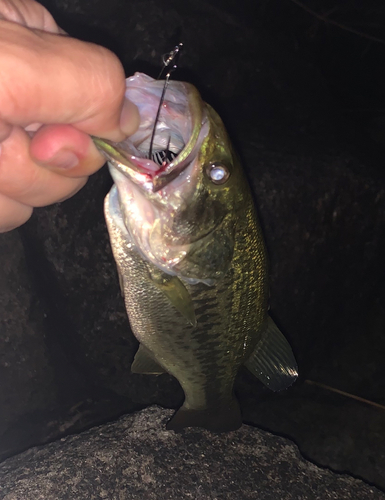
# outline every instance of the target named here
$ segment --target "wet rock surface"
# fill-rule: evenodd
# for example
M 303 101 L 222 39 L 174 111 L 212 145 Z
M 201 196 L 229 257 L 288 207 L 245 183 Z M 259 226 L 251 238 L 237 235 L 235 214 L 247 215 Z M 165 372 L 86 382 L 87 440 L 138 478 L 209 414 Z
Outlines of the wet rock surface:
M 263 500 L 338 499 L 380 500 L 385 498 L 385 494 L 359 480 L 319 468 L 303 459 L 295 445 L 290 441 L 248 426 L 243 426 L 239 431 L 218 435 L 197 429 L 184 430 L 180 435 L 165 430 L 165 424 L 173 412 L 155 406 L 113 422 L 41 447 L 33 448 L 0 464 L 0 498 L 4 500 L 23 500 L 27 498 L 37 498 L 43 500 L 75 498 L 80 500 L 107 499 L 178 499 L 183 498 L 206 499 L 259 499 Z
M 291 36 L 266 28 L 263 17 L 246 22 L 209 2 L 108 1 L 43 1 L 69 34 L 107 46 L 119 54 L 128 74 L 140 69 L 155 77 L 159 71 L 160 57 L 182 38 L 186 48 L 177 77 L 196 84 L 206 100 L 220 112 L 246 167 L 255 196 L 271 260 L 271 314 L 290 340 L 299 363 L 300 382 L 280 395 L 268 392 L 243 369 L 235 383 L 245 421 L 291 437 L 307 457 L 338 471 L 347 471 L 385 488 L 385 411 L 329 393 L 303 382 L 309 378 L 384 404 L 385 378 L 383 358 L 385 319 L 384 305 L 385 183 L 380 161 L 358 153 L 356 130 L 337 111 L 328 86 L 314 62 L 301 53 Z M 0 460 L 37 444 L 73 433 L 153 403 L 175 409 L 184 398 L 178 383 L 170 376 L 151 377 L 130 374 L 130 365 L 138 344 L 130 332 L 102 213 L 103 200 L 112 183 L 105 168 L 92 177 L 86 187 L 69 201 L 36 211 L 31 220 L 18 230 L 0 237 Z

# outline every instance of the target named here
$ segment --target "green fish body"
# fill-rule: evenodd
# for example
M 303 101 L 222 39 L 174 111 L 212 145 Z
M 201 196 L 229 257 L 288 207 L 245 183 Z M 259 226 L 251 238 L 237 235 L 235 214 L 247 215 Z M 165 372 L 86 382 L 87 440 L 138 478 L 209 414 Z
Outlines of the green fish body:
M 220 118 L 212 108 L 202 101 L 196 89 L 190 84 L 173 81 L 169 83 L 157 125 L 151 159 L 147 157 L 156 113 L 164 83 L 138 73 L 127 80 L 127 97 L 137 104 L 141 118 L 139 130 L 124 143 L 114 144 L 95 138 L 95 143 L 106 156 L 115 183 L 105 200 L 105 214 L 112 247 L 119 273 L 127 311 L 132 330 L 140 345 L 132 366 L 132 372 L 154 374 L 169 373 L 176 377 L 185 392 L 185 402 L 168 424 L 168 428 L 176 430 L 190 426 L 198 426 L 219 432 L 237 429 L 242 423 L 239 406 L 233 391 L 235 377 L 242 363 L 272 390 L 279 390 L 291 385 L 297 376 L 297 366 L 289 345 L 268 315 L 268 274 L 266 250 L 254 207 L 250 189 Z

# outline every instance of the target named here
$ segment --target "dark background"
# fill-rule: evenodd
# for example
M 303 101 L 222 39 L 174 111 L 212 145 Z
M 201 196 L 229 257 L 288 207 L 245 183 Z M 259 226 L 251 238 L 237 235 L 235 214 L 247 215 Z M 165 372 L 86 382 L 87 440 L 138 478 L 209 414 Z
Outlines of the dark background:
M 385 489 L 385 408 L 366 404 L 308 382 L 321 383 L 385 406 L 384 211 L 385 95 L 384 91 L 385 5 L 382 1 L 338 1 L 305 0 L 309 12 L 292 0 L 230 1 L 185 1 L 60 0 L 42 2 L 70 35 L 104 45 L 118 54 L 128 75 L 138 70 L 157 76 L 162 55 L 182 40 L 186 46 L 176 78 L 191 81 L 222 116 L 242 158 L 256 198 L 271 261 L 271 314 L 290 340 L 299 363 L 300 379 L 291 389 L 275 395 L 242 369 L 235 385 L 246 422 L 292 438 L 307 458 L 338 471 L 347 471 Z M 106 169 L 100 170 L 74 199 L 37 211 L 29 222 L 18 230 L 0 236 L 0 427 L 0 458 L 5 458 L 35 444 L 46 442 L 154 403 L 172 408 L 180 406 L 184 395 L 172 376 L 151 377 L 130 374 L 130 366 L 138 344 L 131 334 L 123 305 L 102 212 L 103 199 L 112 183 Z M 351 33 L 344 26 L 362 33 Z

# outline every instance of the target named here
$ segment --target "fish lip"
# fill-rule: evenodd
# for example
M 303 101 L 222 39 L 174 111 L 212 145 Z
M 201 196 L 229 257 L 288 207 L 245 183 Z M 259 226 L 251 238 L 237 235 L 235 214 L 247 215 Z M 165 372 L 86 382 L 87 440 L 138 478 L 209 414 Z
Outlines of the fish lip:
M 146 186 L 150 183 L 152 183 L 153 176 L 149 172 L 142 168 L 137 164 L 137 160 L 146 160 L 143 158 L 136 158 L 132 153 L 130 149 L 125 142 L 118 143 L 97 137 L 92 137 L 93 141 L 97 148 L 105 158 L 110 165 L 110 171 L 112 166 L 113 167 L 136 184 L 140 186 Z M 151 161 L 147 159 L 147 162 Z
M 186 83 L 186 96 L 190 114 L 192 121 L 192 133 L 184 147 L 175 158 L 172 162 L 164 166 L 159 167 L 156 163 L 147 158 L 135 156 L 129 146 L 126 142 L 117 143 L 97 137 L 92 137 L 95 144 L 98 149 L 112 166 L 121 172 L 131 180 L 137 184 L 154 193 L 159 191 L 177 177 L 192 161 L 192 157 L 196 152 L 203 125 L 207 119 L 206 115 L 203 110 L 203 103 L 197 90 L 190 84 Z

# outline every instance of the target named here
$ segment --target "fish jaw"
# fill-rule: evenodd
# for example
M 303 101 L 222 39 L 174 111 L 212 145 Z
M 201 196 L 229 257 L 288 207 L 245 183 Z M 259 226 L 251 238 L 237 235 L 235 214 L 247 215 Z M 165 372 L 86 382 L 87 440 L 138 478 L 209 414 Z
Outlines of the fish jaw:
M 172 161 L 163 165 L 159 165 L 150 158 L 146 157 L 150 147 L 151 138 L 155 123 L 154 122 L 164 86 L 164 81 L 157 81 L 141 73 L 137 73 L 126 81 L 127 88 L 126 97 L 136 104 L 139 110 L 140 118 L 140 124 L 137 132 L 125 141 L 118 143 L 94 137 L 95 144 L 113 168 L 120 170 L 130 181 L 135 183 L 148 193 L 156 193 L 177 177 L 191 162 L 199 150 L 207 131 L 206 119 L 201 98 L 194 86 L 183 82 L 169 82 L 167 92 L 161 108 L 153 143 L 155 149 L 169 147 L 177 150 L 177 157 Z

